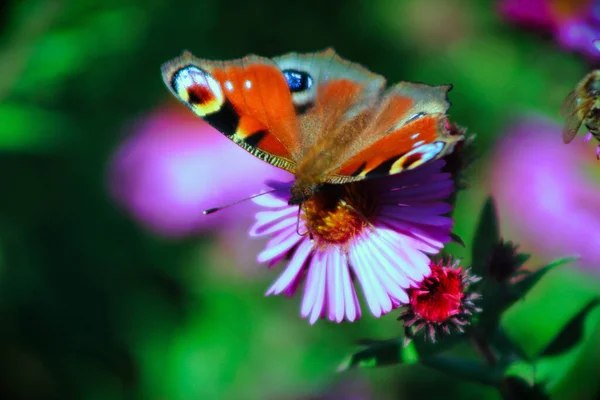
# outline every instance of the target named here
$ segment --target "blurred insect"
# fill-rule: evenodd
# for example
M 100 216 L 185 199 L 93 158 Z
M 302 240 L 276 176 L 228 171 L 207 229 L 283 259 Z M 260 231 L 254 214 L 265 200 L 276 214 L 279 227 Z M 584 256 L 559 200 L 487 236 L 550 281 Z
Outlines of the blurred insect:
M 578 84 L 575 89 L 568 94 L 562 104 L 560 112 L 565 119 L 565 121 L 562 132 L 563 139 L 565 143 L 571 142 L 577 134 L 582 124 L 590 131 L 584 139 L 587 143 L 593 136 L 600 142 L 600 70 L 594 70 L 585 76 Z M 596 157 L 600 160 L 600 144 L 596 150 Z

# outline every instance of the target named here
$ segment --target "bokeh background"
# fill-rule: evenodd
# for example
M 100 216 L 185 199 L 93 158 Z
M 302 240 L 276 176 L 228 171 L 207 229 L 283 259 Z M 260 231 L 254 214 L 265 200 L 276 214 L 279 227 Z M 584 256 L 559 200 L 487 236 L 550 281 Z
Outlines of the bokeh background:
M 568 319 L 600 291 L 600 167 L 594 156 L 595 142 L 562 144 L 559 111 L 562 99 L 595 64 L 595 53 L 570 46 L 556 34 L 564 20 L 593 2 L 457 0 L 302 1 L 294 2 L 259 0 L 130 1 L 4 0 L 0 8 L 0 399 L 308 399 L 499 398 L 495 390 L 414 365 L 336 374 L 336 368 L 362 337 L 389 338 L 402 332 L 394 312 L 378 320 L 366 313 L 358 323 L 336 325 L 323 320 L 312 326 L 299 317 L 299 299 L 262 296 L 278 272 L 256 264 L 255 257 L 262 244 L 245 236 L 253 218 L 253 205 L 246 203 L 205 218 L 201 210 L 257 193 L 263 181 L 283 174 L 247 155 L 173 100 L 161 81 L 160 65 L 186 48 L 202 58 L 229 59 L 253 53 L 271 57 L 291 51 L 310 52 L 333 46 L 339 54 L 387 77 L 389 82 L 404 80 L 453 84 L 451 118 L 475 135 L 479 157 L 468 173 L 470 188 L 460 193 L 454 214 L 457 231 L 468 247 L 448 246 L 450 253 L 467 256 L 479 210 L 490 192 L 497 198 L 503 236 L 521 244 L 521 250 L 533 253 L 530 269 L 557 256 L 580 254 L 581 260 L 553 272 L 522 302 L 510 309 L 503 321 L 506 330 L 532 354 L 546 345 Z M 557 362 L 553 398 L 590 399 L 600 396 L 597 367 L 600 356 L 598 318 L 589 318 L 579 351 Z M 558 14 L 547 16 L 546 3 L 553 3 Z M 516 3 L 507 11 L 502 3 Z

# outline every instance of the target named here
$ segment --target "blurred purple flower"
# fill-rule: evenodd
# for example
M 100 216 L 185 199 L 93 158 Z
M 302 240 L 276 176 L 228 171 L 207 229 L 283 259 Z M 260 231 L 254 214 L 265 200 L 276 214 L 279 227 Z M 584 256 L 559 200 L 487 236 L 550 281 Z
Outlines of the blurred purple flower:
M 451 174 L 440 172 L 445 162 L 439 161 L 391 177 L 369 180 L 353 184 L 328 186 L 304 203 L 299 216 L 297 206 L 288 205 L 289 191 L 280 191 L 256 198 L 255 202 L 267 209 L 256 214 L 257 221 L 250 231 L 251 236 L 272 236 L 266 247 L 258 256 L 258 261 L 272 265 L 284 259 L 290 260 L 284 271 L 268 291 L 266 295 L 283 293 L 291 297 L 306 276 L 301 315 L 312 324 L 321 316 L 340 323 L 343 319 L 353 321 L 360 317 L 361 312 L 354 286 L 355 279 L 360 283 L 372 315 L 378 317 L 409 301 L 406 290 L 419 284 L 430 272 L 428 254 L 436 254 L 449 240 L 453 222 L 451 218 L 443 216 L 453 208 L 445 201 L 454 190 Z M 286 188 L 284 184 L 272 184 L 273 187 Z
M 597 204 L 600 197 L 600 184 L 590 179 L 584 172 L 584 168 L 592 169 L 596 160 L 587 156 L 589 151 L 583 141 L 575 141 L 565 146 L 561 139 L 561 126 L 542 118 L 530 117 L 520 121 L 510 128 L 497 149 L 492 161 L 491 169 L 492 177 L 491 182 L 492 192 L 497 202 L 501 218 L 506 221 L 516 221 L 514 227 L 519 230 L 518 240 L 551 257 L 574 255 L 581 256 L 580 264 L 596 268 L 600 263 L 600 209 Z
M 124 141 L 116 151 L 109 170 L 109 184 L 112 195 L 136 220 L 149 229 L 159 234 L 170 237 L 180 237 L 236 224 L 251 223 L 253 205 L 250 201 L 210 215 L 202 214 L 205 209 L 226 204 L 260 192 L 264 187 L 264 179 L 285 179 L 291 175 L 256 159 L 184 108 L 170 108 L 166 107 L 155 111 L 138 122 L 129 138 Z
M 507 20 L 522 25 L 550 32 L 565 49 L 582 53 L 593 60 L 600 60 L 600 52 L 593 42 L 600 37 L 600 1 L 596 0 L 501 0 L 499 6 L 500 12 Z
M 551 1 L 547 0 L 501 0 L 499 4 L 500 13 L 508 20 L 514 23 L 525 25 L 540 29 L 550 30 L 555 28 L 555 22 L 554 13 L 551 5 Z

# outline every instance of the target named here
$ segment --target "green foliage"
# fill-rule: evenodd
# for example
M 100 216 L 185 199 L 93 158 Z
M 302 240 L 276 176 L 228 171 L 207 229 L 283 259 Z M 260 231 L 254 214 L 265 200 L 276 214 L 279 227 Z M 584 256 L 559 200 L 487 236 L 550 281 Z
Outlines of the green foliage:
M 558 376 L 564 376 L 565 367 L 555 367 L 550 374 L 537 374 L 536 368 L 537 363 L 547 363 L 550 358 L 568 355 L 581 345 L 584 339 L 583 325 L 588 315 L 600 302 L 596 299 L 592 300 L 569 321 L 539 355 L 532 359 L 528 357 L 519 344 L 509 338 L 500 324 L 503 313 L 516 302 L 525 298 L 532 288 L 550 271 L 556 267 L 575 261 L 576 257 L 561 258 L 531 272 L 520 269 L 530 256 L 516 252 L 516 246 L 506 245 L 501 238 L 497 213 L 493 200 L 489 198 L 484 204 L 474 238 L 472 254 L 473 270 L 485 278 L 475 288 L 483 297 L 479 304 L 483 310 L 475 319 L 464 335 L 447 336 L 437 343 L 426 341 L 407 344 L 402 338 L 383 340 L 363 340 L 359 343 L 364 349 L 352 354 L 338 369 L 367 368 L 416 363 L 468 380 L 496 387 L 503 397 L 520 396 L 543 399 L 548 397 L 552 387 L 548 382 L 555 382 Z M 463 351 L 447 353 L 459 344 L 470 345 L 482 356 L 482 361 L 472 361 Z M 498 275 L 491 274 L 491 266 L 497 268 L 500 261 L 508 272 L 498 279 Z M 496 261 L 493 256 L 501 258 Z
M 9 152 L 40 152 L 54 151 L 65 146 L 67 142 L 70 138 L 68 132 L 69 121 L 66 117 L 55 112 L 49 112 L 33 106 L 5 102 L 0 105 L 0 120 L 4 121 L 0 128 L 0 151 Z
M 490 196 L 486 201 L 480 215 L 472 244 L 471 267 L 474 274 L 483 277 L 487 277 L 488 273 L 486 268 L 489 263 L 491 255 L 495 247 L 500 241 L 499 225 L 496 207 L 492 198 Z
M 563 327 L 561 331 L 548 346 L 544 349 L 540 355 L 540 357 L 552 357 L 568 351 L 578 344 L 583 340 L 583 325 L 588 315 L 600 302 L 598 299 L 593 299 Z
M 458 335 L 444 337 L 439 341 L 435 343 L 428 341 L 419 341 L 406 344 L 403 338 L 397 338 L 386 340 L 374 340 L 364 339 L 359 341 L 359 345 L 364 346 L 364 350 L 357 352 L 353 354 L 339 366 L 338 370 L 341 371 L 357 367 L 364 368 L 380 367 L 405 363 L 411 364 L 427 358 L 440 352 L 451 348 L 457 344 L 462 338 Z
M 288 399 L 325 392 L 336 378 L 335 367 L 358 337 L 391 337 L 402 330 L 394 315 L 376 319 L 365 314 L 358 323 L 334 325 L 323 321 L 311 327 L 298 316 L 299 300 L 261 296 L 279 271 L 255 266 L 256 248 L 234 255 L 242 244 L 217 232 L 176 240 L 152 234 L 112 201 L 106 175 L 115 148 L 129 135 L 131 124 L 173 101 L 161 81 L 160 64 L 186 49 L 205 58 L 226 59 L 253 53 L 270 56 L 292 51 L 312 51 L 332 45 L 343 56 L 384 75 L 390 83 L 403 80 L 453 84 L 451 119 L 478 136 L 474 143 L 481 157 L 465 177 L 470 186 L 456 195 L 455 226 L 465 241 L 455 235 L 454 240 L 472 252 L 474 273 L 483 276 L 493 247 L 500 238 L 498 217 L 493 200 L 487 200 L 472 241 L 468 240 L 478 217 L 473 208 L 487 191 L 486 172 L 496 142 L 515 113 L 533 109 L 557 120 L 560 101 L 588 68 L 577 56 L 564 54 L 548 40 L 505 26 L 495 13 L 496 2 L 467 0 L 443 10 L 444 2 L 425 0 L 328 3 L 314 0 L 295 3 L 264 1 L 217 1 L 27 0 L 3 2 L 0 22 L 0 290 L 0 398 L 15 399 L 81 398 L 86 399 Z M 543 286 L 556 267 L 572 259 L 560 259 L 549 265 L 535 258 L 536 265 L 546 265 L 508 286 L 481 281 L 483 312 L 466 334 L 443 337 L 436 345 L 419 339 L 404 347 L 402 337 L 360 342 L 360 348 L 340 368 L 356 370 L 373 387 L 373 399 L 462 397 L 497 398 L 495 393 L 464 382 L 468 379 L 529 398 L 542 398 L 562 387 L 574 399 L 583 383 L 595 390 L 598 345 L 592 334 L 598 319 L 598 278 L 573 269 L 570 292 L 580 303 L 565 301 L 563 322 L 554 319 L 548 302 L 530 307 L 508 322 L 499 318 L 523 303 L 531 304 L 533 293 L 555 297 L 556 287 Z M 476 354 L 471 339 L 485 331 L 497 363 L 492 366 Z M 530 337 L 549 339 L 538 351 L 530 351 Z M 410 364 L 401 374 L 394 367 L 372 371 L 365 367 Z M 459 378 L 442 381 L 431 369 Z M 441 24 L 429 23 L 442 9 Z M 592 364 L 572 377 L 574 368 Z M 525 255 L 517 254 L 517 265 L 525 263 Z M 211 170 L 226 168 L 227 161 Z

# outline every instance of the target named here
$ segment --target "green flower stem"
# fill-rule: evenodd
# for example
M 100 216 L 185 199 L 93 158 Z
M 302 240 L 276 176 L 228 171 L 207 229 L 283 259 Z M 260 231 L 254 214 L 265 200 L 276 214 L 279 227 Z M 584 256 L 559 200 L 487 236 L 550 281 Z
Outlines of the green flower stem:
M 473 334 L 471 336 L 471 340 L 477 350 L 484 359 L 489 366 L 494 367 L 497 363 L 497 359 L 490 346 L 488 342 L 481 335 Z
M 513 390 L 511 390 L 510 383 L 505 380 L 503 368 L 498 368 L 498 360 L 489 343 L 485 338 L 485 337 L 475 331 L 473 331 L 471 335 L 471 340 L 474 346 L 490 368 L 494 370 L 496 373 L 494 381 L 490 381 L 489 384 L 495 386 L 502 398 L 506 400 L 514 400 Z

